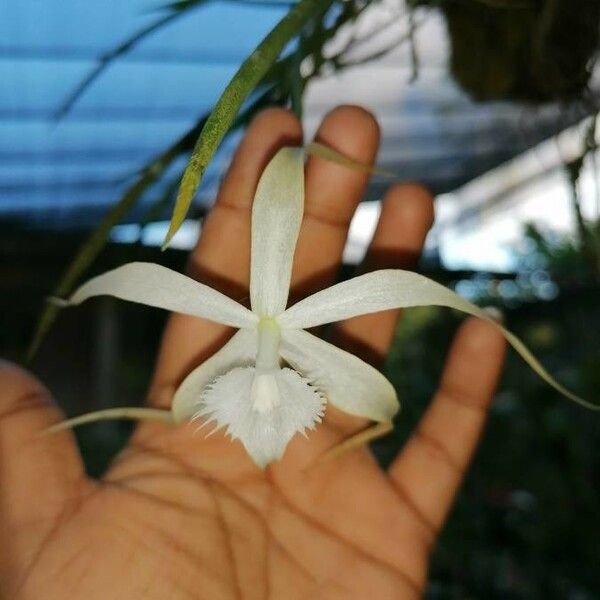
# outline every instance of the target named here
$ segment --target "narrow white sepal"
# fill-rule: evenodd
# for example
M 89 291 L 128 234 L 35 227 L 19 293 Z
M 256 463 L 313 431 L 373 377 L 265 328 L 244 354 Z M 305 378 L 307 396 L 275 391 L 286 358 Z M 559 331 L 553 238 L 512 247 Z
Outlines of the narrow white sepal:
M 587 401 L 573 393 L 558 382 L 549 374 L 522 341 L 483 310 L 442 285 L 422 275 L 413 272 L 400 270 L 381 270 L 362 275 L 340 283 L 316 293 L 292 306 L 277 318 L 284 337 L 286 329 L 304 329 L 361 315 L 390 309 L 417 306 L 435 305 L 453 308 L 480 318 L 494 325 L 535 372 L 544 380 L 567 398 L 591 410 L 600 410 L 600 406 Z
M 284 148 L 279 150 L 264 170 L 258 184 L 252 208 L 252 222 L 250 294 L 252 310 L 259 316 L 274 316 L 283 312 L 287 304 L 294 253 L 303 214 L 304 200 L 304 153 L 302 148 Z
M 390 421 L 399 409 L 399 403 L 393 386 L 380 372 L 357 357 L 302 330 L 283 330 L 280 349 L 281 356 L 295 369 L 302 373 L 311 381 L 318 382 L 318 386 L 325 394 L 328 402 L 347 413 L 380 422 Z
M 71 305 L 79 304 L 91 297 L 102 295 L 110 295 L 121 299 L 204 318 L 216 322 L 236 327 L 255 327 L 257 319 L 248 309 L 221 293 L 184 275 L 157 264 L 140 262 L 129 263 L 91 279 L 76 290 L 68 300 Z
M 212 384 L 216 379 L 235 367 L 248 366 L 254 363 L 257 344 L 257 334 L 255 329 L 242 329 L 235 334 L 221 349 L 190 373 L 181 384 L 175 393 L 172 405 L 173 416 L 176 423 L 180 423 L 189 419 L 198 412 L 198 404 L 206 387 Z

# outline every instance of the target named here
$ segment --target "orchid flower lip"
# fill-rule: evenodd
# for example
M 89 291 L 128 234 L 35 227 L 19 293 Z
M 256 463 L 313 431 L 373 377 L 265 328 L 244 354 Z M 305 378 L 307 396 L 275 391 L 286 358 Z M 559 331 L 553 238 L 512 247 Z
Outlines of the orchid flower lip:
M 252 409 L 257 412 L 262 414 L 266 414 L 281 404 L 281 400 L 276 378 L 277 372 L 258 372 L 258 369 L 252 381 L 250 392 L 250 398 L 252 405 Z

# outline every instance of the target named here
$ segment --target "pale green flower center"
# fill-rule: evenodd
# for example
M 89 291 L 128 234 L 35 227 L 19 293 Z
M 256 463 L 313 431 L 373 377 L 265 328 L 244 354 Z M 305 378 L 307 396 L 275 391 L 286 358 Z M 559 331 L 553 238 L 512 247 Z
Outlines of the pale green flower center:
M 262 413 L 270 412 L 274 407 L 279 405 L 281 401 L 276 376 L 280 369 L 279 356 L 280 328 L 277 322 L 271 317 L 262 317 L 257 325 L 258 335 L 255 375 L 251 387 L 251 400 L 253 410 Z

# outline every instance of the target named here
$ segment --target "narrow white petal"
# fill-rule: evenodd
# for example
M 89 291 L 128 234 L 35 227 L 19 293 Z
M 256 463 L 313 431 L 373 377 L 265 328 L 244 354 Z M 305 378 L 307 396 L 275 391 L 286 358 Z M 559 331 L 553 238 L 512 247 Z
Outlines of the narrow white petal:
M 474 312 L 479 315 L 480 309 L 463 299 L 447 288 L 417 273 L 400 270 L 381 270 L 362 275 L 335 285 L 316 293 L 293 305 L 283 314 L 279 316 L 278 321 L 283 328 L 304 329 L 323 324 L 347 319 L 355 316 L 394 308 L 427 305 L 437 305 L 448 306 L 468 312 Z
M 198 412 L 199 404 L 204 390 L 218 378 L 233 368 L 253 364 L 256 352 L 257 342 L 256 329 L 244 329 L 237 332 L 219 351 L 195 369 L 186 377 L 177 390 L 173 398 L 172 411 L 175 422 L 179 423 L 189 419 Z
M 91 297 L 102 295 L 109 295 L 122 299 L 208 319 L 212 321 L 236 327 L 253 327 L 258 320 L 248 309 L 221 293 L 184 275 L 157 264 L 139 262 L 129 263 L 91 279 L 76 290 L 68 300 L 68 304 L 73 305 L 79 304 Z
M 304 200 L 304 151 L 300 148 L 282 148 L 274 157 L 267 166 L 260 179 L 254 199 L 252 211 L 251 267 L 250 290 L 251 305 L 254 312 L 261 316 L 273 316 L 282 313 L 287 303 L 294 252 L 302 219 Z
M 499 329 L 507 340 L 538 375 L 550 385 L 572 401 L 593 410 L 600 410 L 600 406 L 591 403 L 572 393 L 553 378 L 538 361 L 519 338 L 494 320 L 483 310 L 459 296 L 451 290 L 436 282 L 414 272 L 398 270 L 379 270 L 345 281 L 319 292 L 299 302 L 280 315 L 277 320 L 283 329 L 303 329 L 350 318 L 356 316 L 395 308 L 430 305 L 447 306 L 478 317 L 489 322 Z
M 390 421 L 399 409 L 399 403 L 393 386 L 380 372 L 355 356 L 336 347 L 307 332 L 300 330 L 283 330 L 280 351 L 282 358 L 325 393 L 327 401 L 347 413 L 382 422 Z
M 241 367 L 233 369 L 218 379 L 210 386 L 206 388 L 197 412 L 197 417 L 204 419 L 206 424 L 215 423 L 213 431 L 226 427 L 226 434 L 241 442 L 256 464 L 262 468 L 272 462 L 281 458 L 289 441 L 297 433 L 305 434 L 305 429 L 313 429 L 316 423 L 320 422 L 324 408 L 324 400 L 321 394 L 296 372 L 290 369 L 278 370 L 271 375 L 273 386 L 254 386 L 257 374 L 253 367 Z M 263 402 L 257 402 L 256 393 L 265 393 L 269 396 Z

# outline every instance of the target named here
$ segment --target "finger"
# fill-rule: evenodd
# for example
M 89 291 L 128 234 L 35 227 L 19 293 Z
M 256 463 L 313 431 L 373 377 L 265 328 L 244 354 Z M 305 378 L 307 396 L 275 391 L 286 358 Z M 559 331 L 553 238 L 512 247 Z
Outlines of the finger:
M 63 415 L 53 403 L 47 390 L 27 372 L 10 363 L 0 362 L 0 522 L 0 559 L 2 550 L 10 550 L 11 558 L 17 561 L 27 561 L 28 556 L 47 535 L 66 506 L 78 499 L 90 483 L 85 476 L 82 462 L 72 434 L 68 431 L 45 437 L 39 437 L 40 431 L 63 419 Z
M 364 261 L 359 270 L 365 272 L 387 268 L 413 268 L 419 259 L 426 236 L 433 222 L 433 199 L 430 193 L 422 186 L 415 184 L 401 184 L 391 187 L 384 199 L 378 223 Z M 331 341 L 376 367 L 381 366 L 392 343 L 400 311 L 396 309 L 362 316 L 347 320 L 333 327 L 331 335 Z M 367 423 L 365 419 L 350 416 L 332 409 L 328 415 L 329 422 L 334 424 L 347 435 L 363 429 Z
M 368 180 L 368 175 L 311 155 L 307 160 L 305 214 L 296 250 L 292 278 L 292 298 L 291 303 L 332 283 L 335 279 L 340 265 L 349 225 L 357 205 L 364 193 Z M 366 164 L 374 163 L 379 144 L 379 128 L 373 116 L 362 108 L 351 106 L 342 106 L 333 110 L 325 117 L 316 134 L 315 140 L 331 147 L 345 155 Z
M 392 187 L 385 196 L 379 220 L 371 243 L 360 271 L 367 272 L 381 269 L 394 268 L 409 269 L 414 267 L 418 261 L 427 235 L 433 223 L 433 197 L 425 187 L 415 184 L 400 184 Z M 397 322 L 400 314 L 400 310 L 391 310 L 353 318 L 345 321 L 334 327 L 332 334 L 334 342 L 373 365 L 377 366 L 381 365 L 392 343 Z
M 415 517 L 432 532 L 437 532 L 444 521 L 465 473 L 483 429 L 492 397 L 501 371 L 506 344 L 500 333 L 489 324 L 475 318 L 470 318 L 461 326 L 454 340 L 438 391 L 416 430 L 401 453 L 390 467 L 389 475 L 401 498 L 408 506 Z
M 253 196 L 261 173 L 268 162 L 279 148 L 285 145 L 299 145 L 302 140 L 301 125 L 291 113 L 282 109 L 270 109 L 261 113 L 253 120 L 236 152 L 219 192 L 217 200 L 204 223 L 201 236 L 190 258 L 189 267 L 190 274 L 195 278 L 242 302 L 247 298 L 250 248 L 250 214 Z M 191 369 L 204 361 L 223 345 L 232 332 L 230 328 L 204 320 L 175 313 L 170 317 L 165 330 L 149 395 L 149 404 L 162 407 L 169 407 L 176 387 Z

